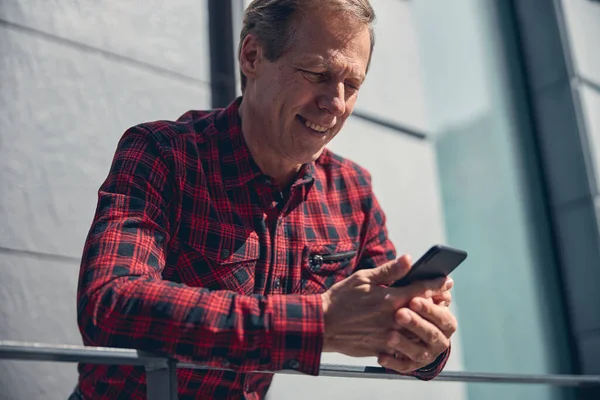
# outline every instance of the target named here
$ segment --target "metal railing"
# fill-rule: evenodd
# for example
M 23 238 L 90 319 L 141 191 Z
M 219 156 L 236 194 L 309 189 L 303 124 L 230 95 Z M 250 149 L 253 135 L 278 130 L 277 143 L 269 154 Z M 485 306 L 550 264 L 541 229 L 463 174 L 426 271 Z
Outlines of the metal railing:
M 141 366 L 145 367 L 147 378 L 147 400 L 178 400 L 176 368 L 207 370 L 230 370 L 226 368 L 209 367 L 198 364 L 180 362 L 174 359 L 142 351 L 127 349 L 31 343 L 0 340 L 0 359 L 61 362 L 81 362 L 94 364 L 127 365 Z M 557 386 L 600 387 L 600 376 L 584 375 L 531 375 L 488 373 L 442 372 L 433 382 L 507 383 L 520 384 L 544 384 Z M 367 366 L 354 366 L 331 364 L 321 364 L 319 376 L 355 378 L 407 380 L 414 380 L 414 378 L 386 372 L 384 368 Z M 301 375 L 300 372 L 292 370 L 271 371 L 277 374 Z M 259 371 L 264 373 L 269 371 Z

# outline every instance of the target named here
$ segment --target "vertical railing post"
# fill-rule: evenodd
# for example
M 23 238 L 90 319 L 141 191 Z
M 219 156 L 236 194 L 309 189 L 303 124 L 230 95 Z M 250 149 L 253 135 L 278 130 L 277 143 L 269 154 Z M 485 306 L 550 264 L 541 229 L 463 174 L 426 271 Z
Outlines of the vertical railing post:
M 178 400 L 177 367 L 177 361 L 172 359 L 165 358 L 164 362 L 149 364 L 145 366 L 146 371 L 147 389 L 147 400 Z
M 232 0 L 209 0 L 208 5 L 209 39 L 210 55 L 211 79 L 212 108 L 226 107 L 236 96 L 236 76 L 235 55 L 237 51 L 234 47 L 233 31 Z

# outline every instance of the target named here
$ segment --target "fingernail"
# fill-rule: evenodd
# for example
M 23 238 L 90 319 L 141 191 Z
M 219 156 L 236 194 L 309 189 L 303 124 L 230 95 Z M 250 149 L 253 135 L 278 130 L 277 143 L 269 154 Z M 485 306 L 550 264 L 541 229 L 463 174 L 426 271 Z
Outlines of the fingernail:
M 423 309 L 423 305 L 421 301 L 417 300 L 413 301 L 413 307 L 412 307 L 414 311 L 421 311 Z
M 454 285 L 454 282 L 452 278 L 447 278 L 446 286 L 447 290 L 451 289 Z
M 398 313 L 400 314 L 398 318 L 400 324 L 407 324 L 411 322 L 411 317 L 409 313 L 405 311 L 406 312 L 402 312 Z

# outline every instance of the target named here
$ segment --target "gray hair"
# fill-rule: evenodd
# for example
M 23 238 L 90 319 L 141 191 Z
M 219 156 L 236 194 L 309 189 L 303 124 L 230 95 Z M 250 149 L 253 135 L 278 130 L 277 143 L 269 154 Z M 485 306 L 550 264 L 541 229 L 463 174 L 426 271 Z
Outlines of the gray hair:
M 239 58 L 244 40 L 249 34 L 255 35 L 265 51 L 266 58 L 270 61 L 276 61 L 290 46 L 294 38 L 294 29 L 302 14 L 306 15 L 307 11 L 332 11 L 341 12 L 368 26 L 371 39 L 371 46 L 367 71 L 369 66 L 375 42 L 375 37 L 372 25 L 375 18 L 375 13 L 369 0 L 253 0 L 245 10 L 238 51 Z M 241 87 L 243 93 L 246 86 L 246 77 L 240 69 Z

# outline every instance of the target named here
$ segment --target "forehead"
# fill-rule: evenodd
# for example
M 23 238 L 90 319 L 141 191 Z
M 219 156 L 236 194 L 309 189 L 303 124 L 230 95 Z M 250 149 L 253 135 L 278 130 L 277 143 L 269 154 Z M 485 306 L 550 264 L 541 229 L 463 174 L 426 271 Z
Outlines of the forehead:
M 326 13 L 315 15 L 311 13 L 300 18 L 296 26 L 292 44 L 286 53 L 295 63 L 311 63 L 319 60 L 330 67 L 335 68 L 350 68 L 363 75 L 365 74 L 370 56 L 371 46 L 371 39 L 369 30 L 367 25 L 342 14 Z

